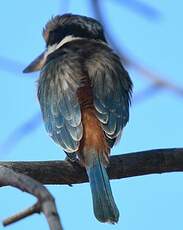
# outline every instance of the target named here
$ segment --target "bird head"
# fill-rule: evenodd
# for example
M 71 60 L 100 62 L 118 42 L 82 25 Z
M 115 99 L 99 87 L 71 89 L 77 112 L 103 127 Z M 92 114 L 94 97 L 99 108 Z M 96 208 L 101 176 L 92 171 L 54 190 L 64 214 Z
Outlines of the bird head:
M 43 67 L 46 62 L 48 55 L 52 53 L 59 48 L 64 45 L 64 44 L 76 39 L 80 39 L 82 38 L 98 40 L 104 42 L 106 42 L 102 26 L 98 21 L 94 19 L 89 17 L 71 14 L 65 14 L 61 16 L 59 15 L 54 17 L 49 21 L 48 21 L 43 30 L 43 37 L 46 43 L 46 48 L 44 52 L 40 55 L 24 69 L 23 73 L 28 73 L 36 71 L 39 71 Z

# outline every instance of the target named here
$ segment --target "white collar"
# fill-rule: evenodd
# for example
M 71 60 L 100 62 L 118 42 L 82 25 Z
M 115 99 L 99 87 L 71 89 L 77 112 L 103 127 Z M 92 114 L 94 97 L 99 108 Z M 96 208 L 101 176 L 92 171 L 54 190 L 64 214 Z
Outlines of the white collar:
M 45 53 L 45 57 L 46 57 L 50 54 L 54 52 L 54 51 L 58 49 L 65 44 L 74 40 L 84 39 L 80 37 L 73 37 L 72 35 L 68 35 L 70 36 L 67 36 L 58 43 L 48 46 L 48 47 Z

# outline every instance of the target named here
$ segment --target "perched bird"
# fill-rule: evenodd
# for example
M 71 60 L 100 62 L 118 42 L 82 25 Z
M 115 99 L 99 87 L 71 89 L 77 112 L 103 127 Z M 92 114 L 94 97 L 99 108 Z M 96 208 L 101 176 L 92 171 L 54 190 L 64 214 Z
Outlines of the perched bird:
M 43 34 L 46 44 L 46 50 L 27 67 L 24 71 L 26 73 L 40 70 L 40 77 L 38 81 L 38 96 L 45 125 L 47 131 L 53 140 L 62 147 L 69 157 L 76 155 L 80 162 L 86 169 L 90 184 L 92 193 L 94 212 L 97 219 L 102 222 L 117 223 L 119 218 L 119 212 L 113 197 L 108 176 L 106 170 L 109 160 L 110 150 L 120 136 L 124 127 L 128 121 L 129 117 L 129 107 L 132 88 L 132 83 L 128 74 L 122 65 L 120 59 L 109 46 L 105 38 L 102 26 L 98 21 L 89 17 L 71 14 L 65 14 L 63 15 L 54 17 L 48 22 L 43 30 Z

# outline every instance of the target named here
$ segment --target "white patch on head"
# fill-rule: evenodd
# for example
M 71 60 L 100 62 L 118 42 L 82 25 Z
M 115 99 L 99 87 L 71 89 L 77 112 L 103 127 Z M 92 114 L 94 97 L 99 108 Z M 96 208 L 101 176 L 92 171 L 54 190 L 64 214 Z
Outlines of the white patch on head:
M 58 43 L 48 46 L 47 50 L 46 50 L 44 55 L 44 59 L 47 58 L 48 55 L 52 53 L 56 50 L 58 49 L 66 43 L 70 42 L 74 40 L 78 40 L 83 38 L 79 37 L 73 37 L 72 35 L 68 35 L 70 36 L 67 36 L 63 39 L 59 42 L 61 43 L 56 44 Z

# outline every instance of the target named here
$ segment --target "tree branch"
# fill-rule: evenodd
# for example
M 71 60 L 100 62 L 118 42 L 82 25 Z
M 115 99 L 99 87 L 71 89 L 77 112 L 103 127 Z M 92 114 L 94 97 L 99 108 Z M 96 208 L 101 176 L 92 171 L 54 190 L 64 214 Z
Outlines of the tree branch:
M 183 148 L 173 148 L 169 149 L 160 149 L 144 151 L 125 154 L 113 156 L 111 156 L 108 171 L 110 179 L 118 179 L 128 177 L 144 175 L 156 173 L 163 173 L 168 172 L 183 171 Z M 75 162 L 73 163 L 69 161 L 41 161 L 35 162 L 0 162 L 0 166 L 4 166 L 8 168 L 13 170 L 18 173 L 24 174 L 35 179 L 43 184 L 66 184 L 70 185 L 72 184 L 88 182 L 88 179 L 84 168 L 79 165 L 79 163 Z
M 22 212 L 19 213 L 5 220 L 3 223 L 4 226 L 8 225 L 24 218 L 35 213 L 39 213 L 42 211 L 44 214 L 46 218 L 50 228 L 50 230 L 63 230 L 60 221 L 56 208 L 54 199 L 47 189 L 41 184 L 35 180 L 28 176 L 18 173 L 11 169 L 0 165 L 0 186 L 5 186 L 10 185 L 35 196 L 39 200 L 36 204 Z
M 37 201 L 37 203 L 21 212 L 18 213 L 8 218 L 3 221 L 3 226 L 6 226 L 16 222 L 24 218 L 36 213 L 40 213 L 41 212 L 41 208 L 39 203 Z

